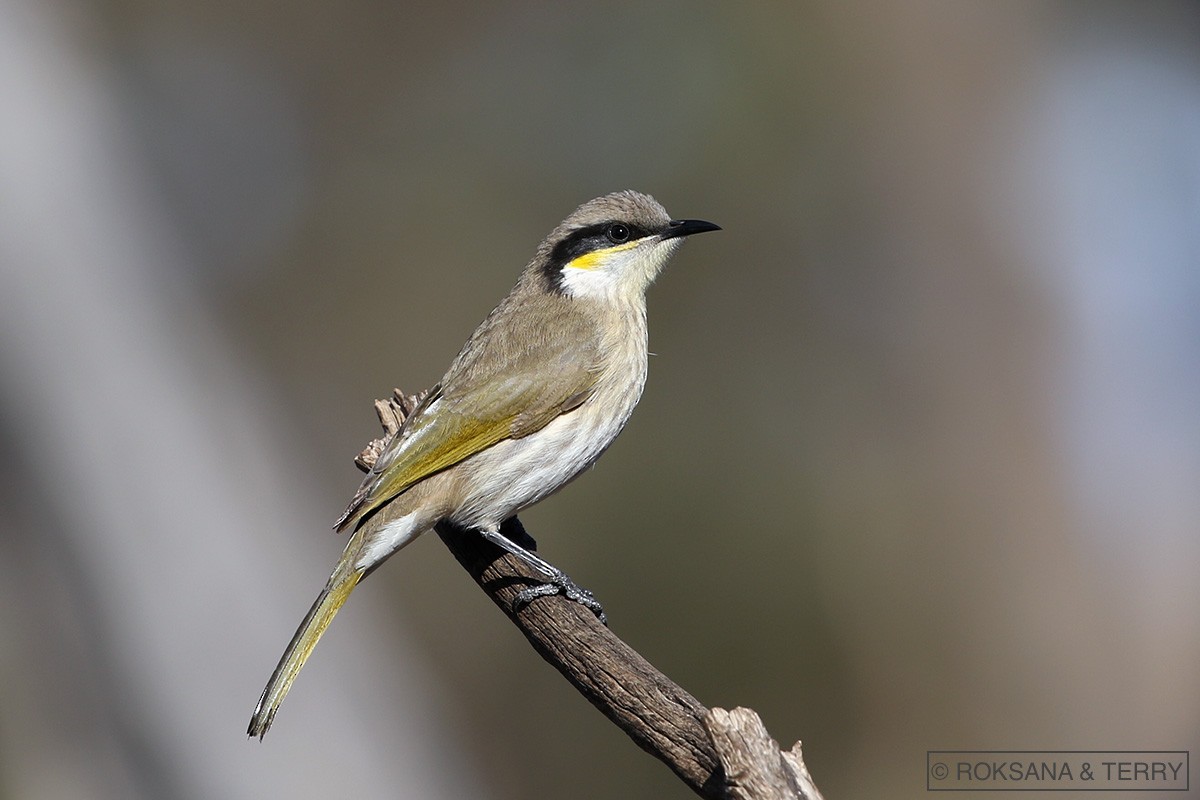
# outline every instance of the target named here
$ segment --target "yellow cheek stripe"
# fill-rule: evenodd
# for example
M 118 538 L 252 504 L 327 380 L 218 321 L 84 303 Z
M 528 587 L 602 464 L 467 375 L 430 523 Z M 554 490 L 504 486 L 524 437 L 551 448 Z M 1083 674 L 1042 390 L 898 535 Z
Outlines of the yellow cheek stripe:
M 612 254 L 632 249 L 640 244 L 640 240 L 632 241 L 599 250 L 590 252 L 577 257 L 566 264 L 566 268 L 572 268 L 584 270 L 591 270 L 602 266 Z

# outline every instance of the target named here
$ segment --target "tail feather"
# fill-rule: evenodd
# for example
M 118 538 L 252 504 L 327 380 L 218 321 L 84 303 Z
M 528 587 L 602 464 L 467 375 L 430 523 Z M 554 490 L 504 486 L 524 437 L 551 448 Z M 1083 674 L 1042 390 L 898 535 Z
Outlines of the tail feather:
M 327 584 L 315 601 L 297 630 L 263 691 L 248 727 L 248 735 L 261 740 L 271 725 L 278 708 L 287 694 L 299 672 L 327 627 L 362 577 L 363 573 L 353 567 L 354 558 L 349 555 L 349 547 Z

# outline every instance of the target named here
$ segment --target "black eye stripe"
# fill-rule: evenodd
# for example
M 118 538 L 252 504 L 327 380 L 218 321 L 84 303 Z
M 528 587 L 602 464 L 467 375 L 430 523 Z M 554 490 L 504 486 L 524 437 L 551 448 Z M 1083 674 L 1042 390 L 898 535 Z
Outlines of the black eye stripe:
M 551 255 L 551 266 L 557 269 L 582 254 L 598 249 L 599 245 L 597 240 L 603 241 L 607 247 L 607 240 L 603 233 L 607 225 L 595 225 L 580 229 L 574 232 L 555 245 Z
M 628 232 L 627 242 L 650 235 L 651 231 L 627 222 L 614 220 L 584 227 L 574 231 L 555 245 L 545 266 L 546 276 L 552 288 L 557 289 L 561 283 L 561 271 L 566 264 L 581 255 L 614 246 L 614 240 L 609 236 L 610 229 L 617 225 L 623 226 Z
M 551 260 L 557 267 L 561 267 L 573 259 L 586 253 L 612 246 L 613 242 L 609 235 L 610 229 L 619 225 L 629 232 L 624 241 L 628 241 L 649 235 L 649 231 L 628 223 L 607 222 L 578 229 L 557 244 L 552 251 Z

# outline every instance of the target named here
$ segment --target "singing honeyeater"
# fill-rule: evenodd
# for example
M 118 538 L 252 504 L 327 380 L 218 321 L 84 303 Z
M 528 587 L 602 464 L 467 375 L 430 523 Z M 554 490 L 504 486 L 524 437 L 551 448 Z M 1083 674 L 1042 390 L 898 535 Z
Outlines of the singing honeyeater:
M 720 228 L 701 220 L 672 220 L 660 204 L 645 194 L 624 190 L 584 203 L 546 237 L 510 292 L 473 333 L 444 376 L 407 419 L 379 457 L 335 527 L 352 534 L 327 583 L 293 637 L 263 693 L 249 725 L 250 736 L 264 736 L 290 686 L 324 630 L 360 580 L 418 535 L 443 521 L 477 531 L 490 540 L 532 562 L 561 586 L 566 576 L 498 533 L 502 522 L 561 488 L 598 458 L 621 431 L 641 395 L 647 372 L 646 289 L 686 236 Z

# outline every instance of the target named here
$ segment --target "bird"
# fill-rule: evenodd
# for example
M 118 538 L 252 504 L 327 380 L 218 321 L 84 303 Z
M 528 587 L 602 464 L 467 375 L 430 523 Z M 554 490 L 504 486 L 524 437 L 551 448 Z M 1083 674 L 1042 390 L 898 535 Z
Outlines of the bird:
M 562 590 L 573 599 L 588 602 L 591 594 L 577 589 L 562 572 L 499 532 L 503 522 L 555 492 L 593 464 L 622 430 L 643 393 L 648 367 L 646 296 L 648 287 L 688 236 L 721 228 L 699 219 L 674 219 L 649 195 L 626 189 L 590 200 L 571 213 L 542 241 L 510 292 L 477 327 L 436 386 L 432 387 L 386 445 L 334 527 L 351 535 L 327 582 L 297 630 L 262 693 L 248 727 L 248 736 L 262 738 L 315 645 L 355 587 L 394 553 L 442 521 L 478 534 L 529 562 L 548 578 L 549 591 L 536 590 L 526 598 Z

